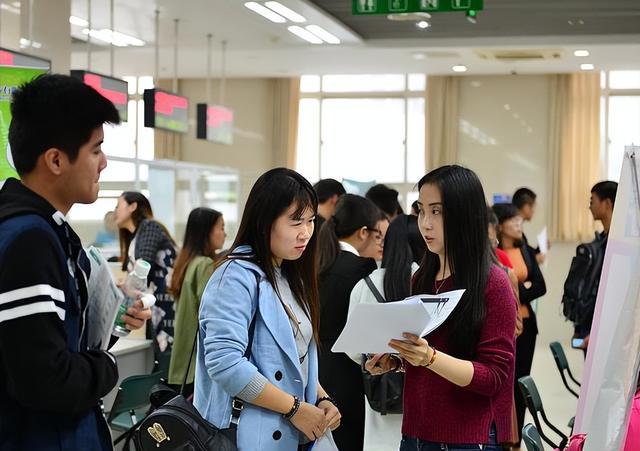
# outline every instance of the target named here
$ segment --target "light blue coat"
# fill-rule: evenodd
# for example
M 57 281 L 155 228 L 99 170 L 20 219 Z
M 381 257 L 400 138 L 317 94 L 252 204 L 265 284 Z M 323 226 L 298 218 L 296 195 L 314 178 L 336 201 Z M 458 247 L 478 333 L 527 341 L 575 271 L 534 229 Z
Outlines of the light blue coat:
M 317 350 L 315 341 L 311 342 L 308 357 L 308 385 L 304 388 L 295 340 L 290 322 L 271 284 L 266 280 L 264 272 L 255 264 L 242 260 L 233 260 L 223 264 L 214 272 L 203 293 L 199 314 L 200 333 L 198 343 L 195 383 L 194 405 L 205 419 L 220 428 L 227 428 L 230 422 L 232 397 L 241 392 L 258 372 L 280 389 L 314 405 L 317 398 L 318 373 Z M 300 435 L 299 431 L 278 413 L 245 403 L 238 426 L 238 451 L 297 451 Z M 250 362 L 243 357 L 248 343 L 248 330 L 257 305 L 259 304 Z M 257 300 L 256 272 L 260 274 L 260 294 Z M 251 249 L 243 245 L 235 251 L 251 253 Z

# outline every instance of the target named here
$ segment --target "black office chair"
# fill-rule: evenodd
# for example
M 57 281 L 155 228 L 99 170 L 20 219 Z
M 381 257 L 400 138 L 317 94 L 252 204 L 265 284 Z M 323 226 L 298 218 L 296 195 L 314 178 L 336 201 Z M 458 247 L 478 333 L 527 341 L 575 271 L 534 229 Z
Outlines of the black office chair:
M 553 355 L 554 359 L 561 376 L 563 383 L 569 392 L 577 398 L 579 397 L 578 392 L 571 387 L 568 383 L 566 375 L 569 377 L 578 388 L 582 386 L 581 385 L 572 374 L 564 351 L 562 345 L 558 342 L 551 342 L 549 346 Z
M 524 376 L 518 380 L 518 383 L 527 407 L 531 414 L 538 432 L 542 439 L 548 444 L 554 448 L 564 449 L 568 441 L 568 437 L 549 421 L 544 410 L 543 404 L 535 383 L 531 376 Z M 541 425 L 540 418 L 542 418 L 543 422 L 561 438 L 561 440 L 559 444 L 554 443 L 543 431 Z
M 544 447 L 539 433 L 536 427 L 532 424 L 528 424 L 523 427 L 522 433 L 522 437 L 526 447 L 528 451 L 544 451 Z

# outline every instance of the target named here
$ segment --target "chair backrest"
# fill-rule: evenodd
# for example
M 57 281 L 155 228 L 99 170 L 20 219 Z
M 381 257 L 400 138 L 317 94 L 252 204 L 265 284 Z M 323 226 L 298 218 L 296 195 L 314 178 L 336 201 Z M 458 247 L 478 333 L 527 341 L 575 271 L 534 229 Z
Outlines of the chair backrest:
M 107 422 L 110 423 L 117 416 L 122 413 L 142 408 L 150 405 L 149 394 L 152 387 L 156 384 L 160 383 L 162 376 L 162 372 L 156 372 L 151 374 L 126 377 L 120 384 L 119 389 L 108 417 Z
M 537 429 L 533 424 L 528 424 L 523 427 L 522 433 L 522 437 L 528 451 L 544 451 L 544 447 L 542 441 Z
M 562 346 L 559 342 L 551 342 L 549 345 L 557 367 L 560 373 L 561 378 L 564 385 L 571 394 L 577 398 L 579 398 L 579 394 L 575 387 L 572 388 L 569 384 L 566 376 L 568 376 L 577 388 L 581 386 L 580 382 L 575 378 L 571 372 L 566 355 Z
M 533 416 L 538 412 L 543 411 L 542 401 L 533 378 L 530 376 L 525 376 L 517 380 L 523 393 L 524 398 L 530 397 L 535 412 L 531 412 Z
M 563 449 L 568 440 L 567 436 L 549 421 L 543 408 L 542 401 L 533 378 L 530 376 L 525 376 L 517 380 L 525 402 L 525 403 L 530 411 L 541 438 L 552 447 Z M 544 432 L 541 428 L 540 418 L 551 430 L 561 438 L 559 445 L 553 442 Z
M 550 348 L 557 366 L 560 372 L 569 369 L 569 364 L 562 346 L 559 342 L 555 341 L 550 343 L 549 346 Z

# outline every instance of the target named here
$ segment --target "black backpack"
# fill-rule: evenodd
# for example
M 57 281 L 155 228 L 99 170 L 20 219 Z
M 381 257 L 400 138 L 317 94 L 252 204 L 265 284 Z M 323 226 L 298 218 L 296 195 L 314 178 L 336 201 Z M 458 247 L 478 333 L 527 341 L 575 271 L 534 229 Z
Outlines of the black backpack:
M 565 282 L 562 301 L 563 307 L 563 313 L 567 320 L 571 321 L 577 326 L 589 326 L 592 322 L 603 264 L 607 240 L 606 235 L 596 235 L 596 239 L 589 243 L 580 244 L 576 249 L 576 255 L 572 260 L 568 276 Z
M 165 403 L 167 394 L 163 389 L 151 393 L 152 404 L 154 400 L 161 405 L 141 421 L 135 435 L 136 449 L 142 451 L 237 451 L 236 440 L 237 426 L 244 403 L 238 398 L 232 398 L 232 418 L 229 428 L 220 429 L 204 419 L 192 404 L 182 394 L 178 394 Z M 248 344 L 243 356 L 249 361 L 251 357 L 251 350 L 258 313 L 257 308 L 253 315 L 248 332 Z M 187 377 L 196 347 L 198 334 L 196 331 L 193 348 L 180 393 L 184 393 Z M 257 298 L 259 301 L 260 285 L 260 275 L 255 271 L 257 286 Z
M 364 364 L 367 356 L 363 356 L 362 366 L 363 376 L 363 382 L 365 395 L 370 406 L 373 410 L 383 415 L 390 414 L 403 414 L 403 397 L 404 373 L 398 372 L 392 372 L 379 375 L 373 375 L 364 369 Z M 378 302 L 385 303 L 386 300 L 372 282 L 368 275 L 364 280 Z

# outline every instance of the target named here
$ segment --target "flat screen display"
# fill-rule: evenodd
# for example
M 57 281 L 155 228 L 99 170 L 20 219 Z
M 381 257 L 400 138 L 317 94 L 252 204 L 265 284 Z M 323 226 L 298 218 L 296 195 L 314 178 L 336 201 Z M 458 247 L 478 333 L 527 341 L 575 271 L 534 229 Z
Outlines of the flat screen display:
M 92 87 L 102 95 L 113 103 L 118 111 L 122 121 L 128 121 L 128 83 L 124 80 L 88 71 L 80 70 L 72 70 L 71 75 L 81 80 L 86 84 Z
M 229 145 L 233 143 L 233 132 L 234 114 L 232 110 L 222 106 L 210 105 L 200 102 L 197 106 L 197 138 Z
M 0 48 L 0 66 L 9 66 L 29 68 L 36 69 L 40 69 L 45 71 L 49 71 L 51 67 L 51 61 L 47 59 L 33 56 L 26 54 L 3 48 Z
M 184 133 L 188 132 L 188 111 L 189 103 L 188 98 L 170 92 L 157 89 L 146 89 L 143 94 L 144 104 L 144 126 L 175 132 Z

